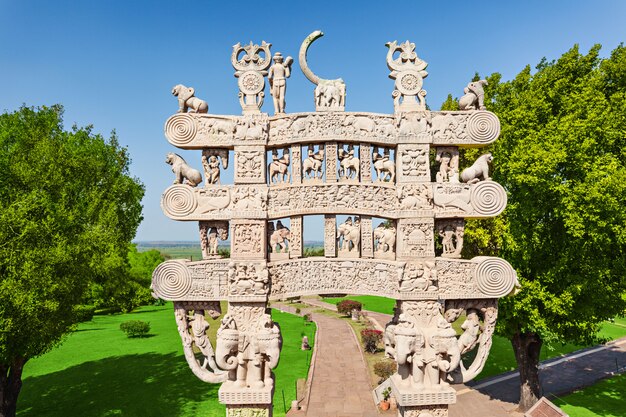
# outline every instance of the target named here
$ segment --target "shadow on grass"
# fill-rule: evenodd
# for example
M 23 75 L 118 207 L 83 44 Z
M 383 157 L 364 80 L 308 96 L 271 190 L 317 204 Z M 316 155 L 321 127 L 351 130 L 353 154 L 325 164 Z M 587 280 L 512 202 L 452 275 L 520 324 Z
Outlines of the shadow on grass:
M 18 405 L 18 417 L 65 417 L 69 416 L 94 417 L 122 416 L 129 417 L 165 417 L 189 415 L 195 415 L 194 409 L 199 403 L 214 400 L 215 411 L 224 415 L 223 407 L 217 403 L 218 384 L 206 384 L 199 381 L 190 371 L 184 358 L 173 353 L 167 354 L 148 353 L 135 355 L 119 356 L 81 364 L 55 373 L 25 379 Z

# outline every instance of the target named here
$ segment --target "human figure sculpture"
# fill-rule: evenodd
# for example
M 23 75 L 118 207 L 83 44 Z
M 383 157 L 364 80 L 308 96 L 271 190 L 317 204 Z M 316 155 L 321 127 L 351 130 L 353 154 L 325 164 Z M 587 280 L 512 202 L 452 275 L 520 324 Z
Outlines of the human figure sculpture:
M 439 170 L 436 175 L 436 182 L 446 182 L 457 183 L 459 182 L 458 161 L 459 157 L 458 150 L 454 150 L 446 148 L 437 149 L 436 157 L 436 161 L 440 163 Z
M 207 185 L 220 185 L 220 174 L 219 161 L 216 155 L 211 155 L 207 158 L 204 154 L 202 157 L 202 164 L 205 171 L 205 181 Z
M 178 98 L 179 108 L 177 113 L 184 113 L 188 112 L 197 113 L 208 113 L 208 106 L 207 102 L 198 98 L 194 96 L 195 92 L 194 88 L 188 87 L 181 84 L 175 85 L 172 90 L 172 94 Z
M 467 313 L 466 319 L 461 326 L 464 331 L 461 335 L 458 340 L 458 347 L 462 355 L 474 348 L 477 342 L 480 329 L 480 323 L 478 315 L 476 309 L 470 309 Z
M 489 165 L 493 160 L 492 153 L 488 153 L 481 156 L 475 161 L 473 165 L 468 168 L 464 169 L 461 173 L 461 180 L 469 184 L 473 184 L 478 182 L 482 180 L 490 180 L 489 173 Z
M 464 89 L 464 95 L 459 100 L 459 110 L 485 110 L 486 108 L 484 104 L 484 86 L 488 85 L 488 82 L 485 80 L 478 80 L 480 81 L 470 82 Z
M 180 155 L 171 152 L 166 155 L 166 163 L 172 166 L 172 172 L 176 175 L 173 184 L 186 184 L 194 187 L 203 181 L 200 171 L 197 170 L 190 167 Z
M 275 114 L 285 113 L 285 106 L 286 78 L 290 78 L 291 66 L 294 59 L 288 56 L 283 63 L 283 58 L 280 52 L 276 52 L 273 58 L 274 64 L 270 67 L 268 75 L 270 86 L 270 92 L 272 96 L 275 110 Z

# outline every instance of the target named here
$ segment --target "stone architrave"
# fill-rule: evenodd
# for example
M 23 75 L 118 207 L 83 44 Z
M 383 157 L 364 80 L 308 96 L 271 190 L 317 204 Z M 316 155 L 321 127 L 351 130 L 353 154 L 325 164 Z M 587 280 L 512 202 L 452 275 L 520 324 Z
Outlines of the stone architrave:
M 373 239 L 373 235 L 372 220 L 371 216 L 360 216 L 361 234 L 361 258 L 374 258 Z
M 396 299 L 396 313 L 384 332 L 385 353 L 396 361 L 399 370 L 387 381 L 404 417 L 448 417 L 448 406 L 457 400 L 452 384 L 466 383 L 478 375 L 485 365 L 496 325 L 498 299 L 514 292 L 519 286 L 515 270 L 504 259 L 482 256 L 461 259 L 465 219 L 495 217 L 506 208 L 507 192 L 489 177 L 492 154 L 486 154 L 462 171 L 459 166 L 459 148 L 480 148 L 495 142 L 501 130 L 498 116 L 484 109 L 484 81 L 470 83 L 460 101 L 462 111 L 428 111 L 423 86 L 427 64 L 417 56 L 413 42 L 388 42 L 387 64 L 395 81 L 393 114 L 345 112 L 345 84 L 341 79 L 325 80 L 315 76 L 306 63 L 307 48 L 323 34 L 316 30 L 302 44 L 298 60 L 305 76 L 315 84 L 315 112 L 285 114 L 285 86 L 290 72 L 289 61 L 276 54 L 269 81 L 276 114 L 271 117 L 260 111 L 264 99 L 265 77 L 271 64 L 270 43 L 234 45 L 230 63 L 235 67 L 243 115 L 208 115 L 208 103 L 195 97 L 193 89 L 178 85 L 173 92 L 179 101 L 179 111 L 168 118 L 163 129 L 167 140 L 177 148 L 201 151 L 204 175 L 173 152 L 166 157 L 175 175 L 175 183 L 165 190 L 160 201 L 164 213 L 173 220 L 198 221 L 203 260 L 166 260 L 154 270 L 151 288 L 155 297 L 174 302 L 176 323 L 190 369 L 202 382 L 222 384 L 217 394 L 229 417 L 271 417 L 274 386 L 273 370 L 278 365 L 281 343 L 280 327 L 267 312 L 268 300 L 322 294 L 378 295 Z M 304 215 L 324 215 L 324 256 L 303 257 Z M 208 336 L 209 323 L 204 316 L 221 317 L 222 300 L 228 303 L 213 343 Z M 225 184 L 219 168 L 227 168 L 231 151 L 235 184 Z M 217 252 L 217 241 L 231 239 L 231 257 L 223 260 Z M 471 351 L 471 363 L 460 358 Z M 436 171 L 431 174 L 431 153 Z M 337 225 L 337 215 L 346 220 Z
M 324 253 L 326 257 L 337 257 L 337 246 L 336 242 L 337 236 L 336 221 L 336 217 L 333 215 L 325 215 L 324 222 Z
M 303 253 L 303 221 L 302 216 L 294 216 L 290 218 L 291 240 L 290 238 L 289 257 L 292 258 L 298 258 L 302 257 Z

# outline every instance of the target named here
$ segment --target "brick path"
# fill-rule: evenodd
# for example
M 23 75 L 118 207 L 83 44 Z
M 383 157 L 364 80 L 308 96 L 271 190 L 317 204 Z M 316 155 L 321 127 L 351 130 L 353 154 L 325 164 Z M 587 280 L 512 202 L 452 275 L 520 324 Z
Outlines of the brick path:
M 315 344 L 317 349 L 307 412 L 288 412 L 289 417 L 303 416 L 310 417 L 380 417 L 373 399 L 372 390 L 366 365 L 354 334 L 349 324 L 342 320 L 317 313 L 312 313 L 312 319 L 316 322 L 318 330 Z M 278 308 L 289 311 L 289 304 L 283 305 L 278 304 Z

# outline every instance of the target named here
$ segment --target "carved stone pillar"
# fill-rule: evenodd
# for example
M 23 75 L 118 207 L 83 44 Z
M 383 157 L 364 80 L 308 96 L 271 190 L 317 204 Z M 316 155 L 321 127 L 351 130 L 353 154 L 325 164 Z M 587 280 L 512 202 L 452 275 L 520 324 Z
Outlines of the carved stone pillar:
M 399 144 L 396 153 L 396 165 L 397 173 L 396 177 L 397 183 L 424 182 L 430 182 L 430 171 L 429 148 L 429 144 Z
M 231 222 L 231 258 L 236 259 L 265 259 L 267 250 L 267 222 L 264 220 L 255 220 L 233 219 Z
M 371 164 L 372 164 L 371 160 L 372 150 L 370 143 L 360 143 L 359 149 L 360 167 L 360 179 L 363 183 L 372 181 Z
M 234 163 L 235 167 L 234 172 L 234 184 L 266 184 L 266 151 L 264 146 L 234 146 Z
M 361 236 L 361 257 L 366 258 L 373 258 L 374 255 L 373 250 L 373 235 L 372 220 L 371 216 L 360 216 Z
M 303 221 L 302 216 L 294 216 L 290 218 L 290 232 L 291 237 L 289 243 L 289 258 L 298 258 L 302 257 L 303 247 Z
M 324 232 L 324 255 L 327 257 L 336 257 L 336 215 L 325 215 Z
M 336 182 L 338 178 L 337 173 L 337 148 L 338 146 L 336 142 L 331 142 L 326 144 L 325 150 L 326 154 L 326 182 Z
M 301 184 L 302 180 L 302 165 L 301 148 L 301 144 L 291 145 L 291 172 L 292 184 Z

